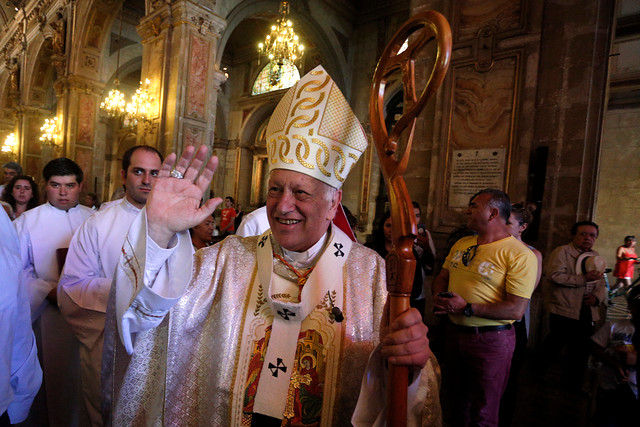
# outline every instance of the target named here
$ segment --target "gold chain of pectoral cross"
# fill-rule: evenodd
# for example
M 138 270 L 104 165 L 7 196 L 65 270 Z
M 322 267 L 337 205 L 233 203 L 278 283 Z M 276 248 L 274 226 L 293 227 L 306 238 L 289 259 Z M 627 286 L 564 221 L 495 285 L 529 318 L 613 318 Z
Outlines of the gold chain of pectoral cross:
M 292 271 L 297 277 L 297 285 L 299 289 L 299 296 L 298 298 L 300 301 L 301 297 L 302 290 L 307 281 L 308 277 L 314 269 L 315 265 L 308 269 L 306 272 L 302 273 L 299 272 L 284 259 L 284 258 L 273 252 L 273 255 Z
M 310 385 L 312 380 L 310 374 L 301 375 L 296 371 L 291 377 L 290 381 L 290 385 L 288 391 L 286 408 L 283 414 L 285 418 L 292 419 L 295 414 L 294 410 L 295 396 L 295 390 L 300 388 L 300 384 Z

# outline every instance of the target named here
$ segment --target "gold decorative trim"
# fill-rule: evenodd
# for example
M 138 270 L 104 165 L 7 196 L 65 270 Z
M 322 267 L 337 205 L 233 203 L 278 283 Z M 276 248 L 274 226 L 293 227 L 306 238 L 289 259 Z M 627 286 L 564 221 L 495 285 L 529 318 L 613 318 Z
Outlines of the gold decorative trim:
M 292 114 L 293 116 L 293 111 L 297 110 L 298 108 L 306 110 L 307 109 L 311 109 L 316 107 L 323 101 L 325 97 L 325 93 L 323 92 L 322 92 L 317 100 L 314 101 L 314 99 L 310 97 L 300 99 L 294 106 L 292 110 Z M 311 102 L 311 104 L 307 105 L 299 105 L 304 103 L 306 102 Z
M 320 146 L 321 150 L 317 150 L 316 155 L 316 161 L 319 169 L 324 176 L 330 177 L 331 173 L 325 169 L 328 164 L 330 154 L 327 146 L 320 140 L 313 138 L 312 142 Z M 324 161 L 322 161 L 321 153 L 324 153 L 325 157 Z
M 305 120 L 309 118 L 308 116 L 298 116 L 291 120 L 286 128 L 284 132 L 285 134 L 289 133 L 291 127 L 294 126 L 295 123 L 301 120 Z M 295 127 L 299 128 L 303 126 L 295 126 Z
M 274 138 L 272 138 L 268 141 L 267 146 L 267 148 L 269 160 L 273 165 L 277 162 L 276 157 L 277 146 L 276 142 Z
M 334 170 L 335 176 L 340 182 L 344 182 L 345 178 L 340 175 L 344 170 L 346 164 L 344 152 L 342 149 L 336 146 L 333 146 L 330 148 L 338 153 L 338 157 L 335 159 L 334 164 Z M 338 163 L 340 161 L 341 165 L 339 171 L 338 168 Z
M 303 136 L 299 135 L 294 135 L 291 137 L 298 140 L 302 142 L 296 146 L 296 155 L 298 162 L 308 169 L 314 169 L 314 165 L 306 161 L 308 158 L 310 153 L 310 149 L 309 145 L 307 141 Z M 304 146 L 304 155 L 300 155 L 300 148 Z
M 310 92 L 315 92 L 321 90 L 329 84 L 331 80 L 329 76 L 327 75 L 323 83 L 318 80 L 313 80 L 305 83 L 299 88 L 297 93 L 296 98 L 300 97 L 303 91 Z M 312 87 L 307 90 L 307 86 L 317 85 L 316 87 Z
M 313 117 L 309 118 L 310 117 L 305 115 L 299 117 L 303 118 L 308 119 L 308 121 L 304 123 L 292 123 L 292 125 L 296 128 L 301 128 L 306 127 L 314 123 L 317 119 L 319 115 L 319 111 L 315 110 Z
M 246 322 L 249 317 L 248 314 L 253 292 L 252 288 L 255 286 L 257 273 L 257 264 L 256 262 L 251 276 L 250 285 L 251 287 L 246 294 L 243 306 L 243 313 L 240 322 L 240 331 L 244 331 Z M 238 367 L 241 357 L 243 340 L 239 339 L 235 351 L 234 366 L 232 374 L 231 386 L 230 390 L 235 390 L 237 380 L 244 384 L 245 378 L 238 377 L 239 365 Z M 230 396 L 228 408 L 228 425 L 232 425 L 232 421 L 234 417 L 234 402 L 236 399 L 236 394 L 232 392 Z M 224 243 L 220 243 L 222 246 Z
M 241 165 L 242 151 L 242 147 L 237 147 L 236 150 L 235 168 L 234 179 L 234 193 L 233 191 L 234 200 L 238 200 L 239 191 L 240 173 Z
M 293 164 L 293 160 L 287 158 L 284 156 L 288 156 L 288 155 L 290 148 L 290 142 L 288 138 L 284 135 L 280 135 L 278 139 L 285 141 L 280 145 L 279 154 L 280 161 L 284 163 L 291 164 Z

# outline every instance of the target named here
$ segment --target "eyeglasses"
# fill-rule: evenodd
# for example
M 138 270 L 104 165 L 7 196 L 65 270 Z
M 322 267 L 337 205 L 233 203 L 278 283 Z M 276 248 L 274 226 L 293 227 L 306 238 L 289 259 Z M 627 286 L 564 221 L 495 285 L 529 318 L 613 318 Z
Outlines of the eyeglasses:
M 468 247 L 465 251 L 462 256 L 462 262 L 464 266 L 468 266 L 471 261 L 475 256 L 478 245 L 476 243 L 475 245 Z

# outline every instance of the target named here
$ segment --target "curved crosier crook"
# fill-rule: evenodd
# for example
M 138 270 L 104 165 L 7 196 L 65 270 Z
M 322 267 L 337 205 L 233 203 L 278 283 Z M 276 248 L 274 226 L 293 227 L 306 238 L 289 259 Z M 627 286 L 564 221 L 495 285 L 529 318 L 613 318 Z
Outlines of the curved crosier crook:
M 389 322 L 410 308 L 409 299 L 412 289 L 416 263 L 413 253 L 413 245 L 417 229 L 412 203 L 403 176 L 408 163 L 417 117 L 441 84 L 448 69 L 451 55 L 451 31 L 446 18 L 438 12 L 426 11 L 413 16 L 399 29 L 385 49 L 379 61 L 374 75 L 369 108 L 372 134 L 388 189 L 391 209 L 393 248 L 386 257 L 387 287 L 389 294 Z M 389 364 L 387 422 L 391 426 L 405 426 L 407 419 L 408 367 Z M 387 79 L 397 70 L 401 71 L 404 94 L 404 113 L 388 134 L 384 119 L 384 95 Z M 433 38 L 437 43 L 436 60 L 428 81 L 419 98 L 416 97 L 415 78 L 415 55 Z M 406 128 L 410 128 L 408 140 L 403 154 L 399 159 L 395 159 L 399 138 Z M 398 54 L 404 42 L 419 29 L 419 34 L 409 40 L 407 49 Z

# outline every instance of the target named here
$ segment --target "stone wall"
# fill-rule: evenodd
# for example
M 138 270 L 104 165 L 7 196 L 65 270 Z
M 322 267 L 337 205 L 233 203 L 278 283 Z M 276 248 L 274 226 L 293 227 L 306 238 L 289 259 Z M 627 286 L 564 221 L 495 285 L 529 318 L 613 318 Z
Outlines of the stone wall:
M 615 254 L 617 247 L 623 244 L 623 240 L 626 235 L 634 235 L 640 239 L 640 108 L 632 109 L 614 110 L 608 111 L 605 117 L 601 148 L 597 200 L 594 221 L 600 226 L 600 235 L 596 247 L 599 252 L 606 260 L 609 267 L 613 268 L 615 264 Z M 610 276 L 610 281 L 615 279 Z

